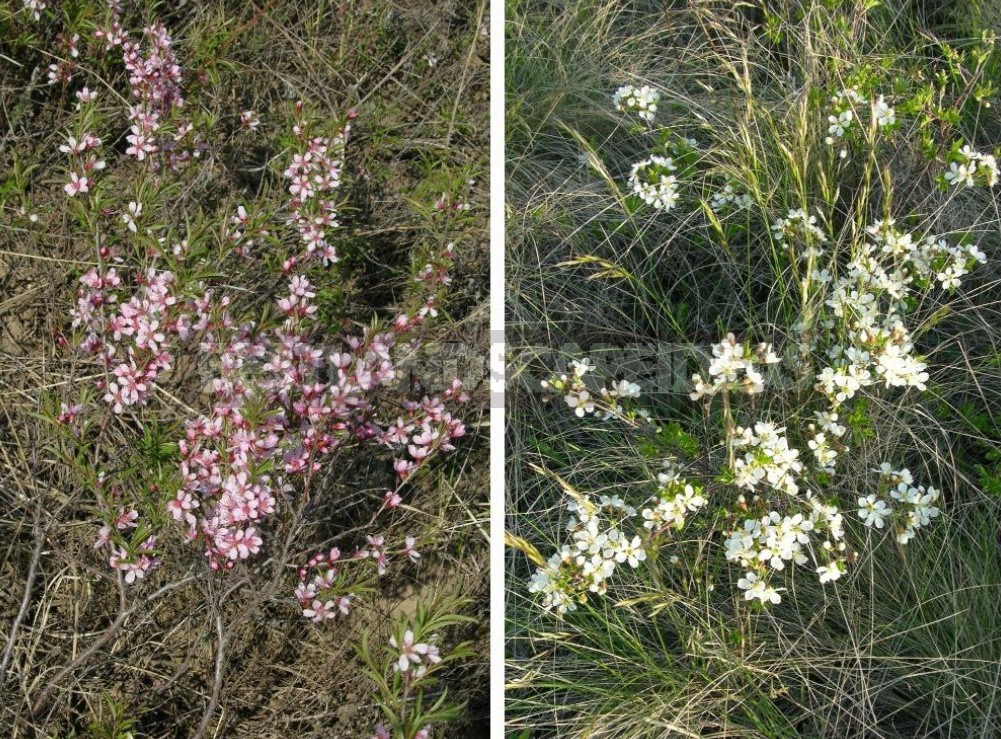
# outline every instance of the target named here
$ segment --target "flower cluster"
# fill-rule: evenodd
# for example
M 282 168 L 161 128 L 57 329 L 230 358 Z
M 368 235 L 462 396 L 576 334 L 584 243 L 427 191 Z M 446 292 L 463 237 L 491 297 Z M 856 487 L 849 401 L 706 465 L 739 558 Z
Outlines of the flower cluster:
M 136 102 L 129 107 L 130 133 L 125 137 L 129 145 L 125 153 L 157 168 L 165 166 L 174 172 L 190 165 L 191 160 L 200 156 L 203 145 L 194 133 L 192 123 L 182 119 L 172 120 L 172 112 L 182 110 L 185 101 L 182 92 L 182 72 L 172 48 L 172 40 L 163 24 L 157 23 L 144 29 L 146 47 L 129 39 L 120 31 L 98 32 L 106 41 L 109 50 L 120 44 L 124 64 L 128 73 L 132 99 Z
M 839 414 L 835 412 L 823 411 L 814 411 L 816 422 L 808 425 L 808 430 L 811 435 L 808 441 L 808 445 L 814 456 L 818 469 L 829 474 L 834 472 L 836 460 L 839 454 L 848 451 L 847 447 L 841 442 L 847 431 L 846 427 L 839 423 Z
M 943 238 L 931 235 L 919 240 L 897 229 L 891 220 L 876 222 L 867 229 L 868 238 L 848 265 L 844 275 L 832 281 L 828 272 L 812 274 L 811 279 L 828 289 L 825 303 L 830 313 L 812 339 L 814 349 L 823 338 L 829 363 L 817 375 L 817 384 L 835 408 L 855 396 L 859 389 L 881 382 L 886 387 L 914 387 L 924 390 L 928 377 L 925 364 L 913 356 L 913 341 L 904 321 L 908 308 L 907 299 L 919 288 L 935 282 L 945 289 L 955 289 L 969 270 L 987 259 L 976 245 L 952 246 Z M 835 335 L 849 337 L 846 343 Z
M 48 0 L 22 0 L 24 10 L 32 16 L 35 21 L 39 21 L 41 18 L 41 13 L 48 8 Z
M 77 68 L 80 51 L 79 45 L 80 41 L 79 35 L 74 33 L 68 36 L 60 35 L 57 40 L 61 48 L 60 59 L 48 65 L 47 76 L 48 84 L 67 83 L 73 79 L 73 75 Z M 40 11 L 47 7 L 47 3 L 41 2 L 35 5 L 34 18 L 39 19 Z M 30 5 L 26 7 L 30 10 Z
M 268 331 L 251 323 L 239 323 L 230 312 L 230 299 L 207 290 L 182 300 L 173 272 L 152 269 L 134 275 L 131 297 L 116 267 L 90 269 L 82 278 L 72 325 L 84 332 L 81 349 L 100 358 L 109 373 L 104 397 L 116 414 L 146 402 L 160 375 L 172 368 L 180 344 L 193 344 L 202 362 L 216 365 L 210 413 L 186 421 L 185 439 L 180 442 L 182 484 L 167 509 L 176 520 L 187 522 L 189 539 L 201 539 L 213 567 L 227 567 L 258 552 L 263 544 L 260 523 L 275 510 L 276 498 L 290 491 L 295 477 L 307 484 L 332 452 L 350 442 L 373 439 L 407 454 L 395 463 L 396 472 L 404 479 L 435 453 L 454 450 L 453 441 L 466 433 L 463 423 L 446 410 L 446 402 L 464 403 L 469 399 L 457 382 L 443 393 L 416 402 L 404 401 L 404 413 L 383 429 L 372 417 L 371 393 L 398 377 L 390 353 L 398 336 L 424 321 L 420 311 L 433 310 L 432 295 L 412 314 L 402 312 L 390 331 L 381 333 L 367 329 L 359 336 L 346 338 L 341 349 L 327 355 L 310 339 L 309 326 L 316 314 L 315 291 L 305 275 L 291 277 L 288 295 L 276 301 L 285 323 Z M 449 244 L 445 256 L 423 270 L 419 281 L 433 291 L 450 280 L 446 271 L 454 248 Z M 128 226 L 131 231 L 142 206 L 130 203 Z M 317 383 L 314 376 L 326 364 L 332 379 Z M 84 151 L 90 146 L 71 140 L 69 145 Z
M 766 486 L 795 496 L 800 492 L 797 477 L 804 468 L 798 459 L 799 451 L 790 447 L 787 438 L 783 435 L 786 429 L 769 422 L 757 422 L 753 428 L 737 427 L 735 437 L 730 441 L 733 452 L 744 452 L 744 457 L 735 457 L 733 465 L 734 484 L 739 488 L 754 492 Z
M 151 268 L 144 273 L 135 270 L 131 280 L 131 296 L 124 300 L 129 291 L 116 267 L 93 267 L 82 276 L 75 309 L 71 312 L 73 328 L 82 330 L 84 337 L 80 344 L 81 351 L 99 358 L 107 376 L 97 384 L 105 391 L 104 399 L 118 415 L 128 406 L 145 404 L 159 376 L 170 369 L 174 362 L 173 342 L 190 335 L 190 315 L 184 311 L 175 294 L 175 278 L 173 272 Z
M 108 563 L 111 568 L 123 573 L 125 582 L 131 584 L 144 578 L 147 573 L 159 567 L 160 561 L 159 553 L 156 549 L 157 535 L 150 533 L 150 527 L 141 522 L 139 512 L 130 506 L 120 504 L 111 521 L 101 526 L 94 544 L 94 549 L 108 549 Z M 113 500 L 119 497 L 112 489 L 109 497 Z M 99 487 L 105 487 L 104 478 L 99 478 Z
M 764 380 L 759 367 L 776 363 L 780 360 L 774 353 L 770 344 L 762 343 L 752 350 L 748 345 L 737 341 L 732 333 L 712 348 L 713 357 L 708 372 L 710 380 L 705 379 L 701 374 L 693 375 L 694 390 L 690 395 L 691 399 L 696 401 L 704 397 L 711 397 L 722 391 L 736 390 L 745 394 L 752 395 L 762 392 L 764 388 Z
M 454 645 L 447 653 L 438 645 L 442 643 L 442 631 L 450 625 L 473 622 L 473 618 L 439 612 L 436 607 L 419 601 L 413 614 L 393 620 L 386 646 L 372 644 L 367 633 L 359 649 L 359 655 L 368 669 L 367 674 L 376 684 L 375 701 L 386 721 L 377 725 L 372 739 L 429 739 L 432 724 L 445 720 L 447 689 L 441 689 L 435 675 L 455 660 L 469 654 L 466 642 Z M 435 700 L 429 699 L 428 691 L 435 688 Z
M 750 207 L 753 203 L 753 199 L 748 193 L 739 193 L 732 183 L 727 183 L 722 190 L 714 194 L 710 202 L 710 207 L 714 213 L 719 213 L 731 206 L 736 209 L 742 209 Z
M 884 97 L 881 93 L 877 99 L 872 102 L 872 118 L 877 127 L 881 128 L 894 125 L 896 121 L 894 109 L 886 102 Z
M 384 537 L 380 535 L 367 535 L 366 545 L 356 550 L 353 555 L 342 560 L 340 549 L 333 548 L 327 552 L 314 555 L 298 572 L 299 580 L 294 592 L 304 617 L 316 623 L 334 619 L 339 615 L 349 616 L 356 596 L 354 590 L 363 578 L 358 572 L 351 574 L 346 570 L 353 565 L 368 563 L 380 578 L 387 572 L 391 562 Z M 421 555 L 416 551 L 416 538 L 407 536 L 402 550 L 398 552 L 411 562 L 419 562 Z
M 616 109 L 623 112 L 635 112 L 643 120 L 649 124 L 653 123 L 657 110 L 657 104 L 660 98 L 659 92 L 649 86 L 635 87 L 631 85 L 626 85 L 619 88 L 613 95 L 613 103 Z
M 744 591 L 744 598 L 749 601 L 756 599 L 764 603 L 781 603 L 780 588 L 771 585 L 772 573 L 784 571 L 787 562 L 802 566 L 816 560 L 817 550 L 813 539 L 823 539 L 818 549 L 823 552 L 822 559 L 814 568 L 821 582 L 831 582 L 840 578 L 845 564 L 843 554 L 847 548 L 844 539 L 843 517 L 836 506 L 827 505 L 814 496 L 807 496 L 807 513 L 783 514 L 772 509 L 759 518 L 746 518 L 740 527 L 730 532 L 725 543 L 725 559 L 746 569 L 745 574 L 737 581 L 738 588 Z
M 404 478 L 435 452 L 453 450 L 452 441 L 464 433 L 464 425 L 445 410 L 445 400 L 465 400 L 459 386 L 454 386 L 441 395 L 405 405 L 405 414 L 384 430 L 375 420 L 372 393 L 398 377 L 390 354 L 396 340 L 394 332 L 378 333 L 366 328 L 360 336 L 347 337 L 339 350 L 326 355 L 310 338 L 309 327 L 315 314 L 312 286 L 304 276 L 292 277 L 288 296 L 278 300 L 279 309 L 287 319 L 268 334 L 234 322 L 223 301 L 199 315 L 197 325 L 205 330 L 199 348 L 216 361 L 219 374 L 212 382 L 213 400 L 211 413 L 187 422 L 181 449 L 182 487 L 168 508 L 176 519 L 187 521 L 189 539 L 201 538 L 212 565 L 230 567 L 260 550 L 259 523 L 274 511 L 277 495 L 293 491 L 295 479 L 307 486 L 334 452 L 354 442 L 370 440 L 406 447 L 411 458 L 397 460 L 396 471 Z M 328 380 L 322 383 L 314 377 L 321 367 L 327 368 Z
M 623 524 L 637 515 L 637 511 L 618 497 L 602 496 L 596 503 L 585 495 L 569 502 L 568 509 L 574 515 L 566 526 L 571 535 L 571 542 L 552 555 L 544 567 L 539 567 L 529 583 L 529 592 L 543 594 L 543 607 L 561 614 L 575 610 L 577 602 L 585 602 L 588 593 L 604 593 L 608 587 L 608 581 L 614 573 L 618 564 L 627 563 L 634 569 L 647 557 L 639 535 L 626 535 L 622 530 Z
M 777 219 L 771 226 L 772 233 L 776 241 L 783 243 L 790 239 L 805 242 L 809 247 L 804 253 L 808 256 L 817 254 L 817 244 L 826 243 L 827 237 L 823 230 L 817 225 L 817 217 L 801 209 L 791 209 L 784 218 Z
M 647 159 L 634 163 L 631 169 L 628 182 L 631 192 L 645 202 L 658 210 L 668 211 L 677 205 L 679 198 L 679 187 L 677 177 L 673 174 L 677 169 L 672 158 L 656 155 L 652 155 Z
M 95 174 L 105 168 L 106 163 L 100 156 L 98 151 L 102 144 L 102 140 L 91 132 L 86 132 L 77 137 L 70 135 L 65 144 L 59 146 L 59 150 L 70 158 L 69 181 L 64 186 L 64 192 L 71 197 L 81 194 L 90 192 L 95 183 Z
M 785 428 L 765 420 L 748 427 L 734 426 L 728 437 L 730 465 L 722 467 L 715 478 L 717 484 L 739 492 L 734 501 L 738 509 L 752 514 L 724 532 L 726 559 L 745 569 L 737 584 L 746 599 L 780 604 L 782 587 L 772 581 L 790 564 L 811 567 L 823 584 L 839 580 L 850 560 L 845 539 L 844 517 L 838 505 L 820 496 L 814 486 L 824 480 L 810 472 L 832 474 L 837 455 L 847 450 L 840 440 L 848 433 L 835 410 L 818 410 L 803 434 L 814 456 L 813 469 L 789 443 Z M 637 568 L 650 548 L 660 546 L 659 535 L 684 528 L 688 519 L 709 503 L 702 487 L 684 478 L 674 462 L 668 459 L 657 479 L 657 491 L 640 513 L 649 540 L 624 533 L 623 526 L 636 511 L 619 499 L 603 498 L 597 503 L 577 492 L 568 508 L 577 515 L 567 524 L 572 539 L 537 570 L 529 585 L 530 592 L 543 594 L 542 606 L 561 614 L 571 611 L 591 593 L 604 593 L 617 564 L 627 561 Z M 884 527 L 884 519 L 893 518 L 899 543 L 906 543 L 937 514 L 938 491 L 915 485 L 908 470 L 894 471 L 885 463 L 880 471 L 883 495 L 871 494 L 859 499 L 859 515 L 866 525 Z M 730 334 L 714 351 L 717 383 L 711 387 L 697 375 L 694 399 L 711 398 L 721 389 L 763 392 L 763 378 L 746 380 L 748 374 L 755 376 L 754 361 L 773 363 L 779 361 L 768 345 L 760 345 L 756 356 Z M 558 391 L 580 396 L 572 383 L 550 383 Z
M 965 145 L 956 155 L 956 160 L 951 162 L 944 176 L 945 182 L 954 187 L 972 187 L 979 184 L 989 188 L 994 187 L 999 181 L 999 169 L 995 156 L 974 151 L 969 145 Z
M 589 359 L 585 358 L 581 360 L 574 360 L 569 363 L 570 374 L 561 374 L 557 380 L 542 380 L 541 385 L 545 390 L 554 389 L 559 391 L 567 405 L 572 409 L 578 417 L 595 412 L 595 400 L 583 380 L 584 376 L 594 368 Z
M 602 386 L 594 396 L 585 383 L 584 378 L 594 367 L 588 357 L 580 360 L 572 360 L 569 364 L 570 375 L 562 374 L 549 380 L 542 381 L 540 386 L 547 391 L 554 390 L 561 395 L 568 406 L 580 417 L 600 411 L 603 421 L 615 417 L 630 418 L 630 410 L 623 406 L 640 397 L 641 386 L 625 378 L 611 383 L 610 387 Z M 649 414 L 644 409 L 634 409 L 637 417 L 648 418 Z
M 860 107 L 870 107 L 872 125 L 878 129 L 893 126 L 896 122 L 895 111 L 887 102 L 883 94 L 871 101 L 859 92 L 856 87 L 842 89 L 830 98 L 831 109 L 828 118 L 828 134 L 825 138 L 825 143 L 832 146 L 850 138 L 855 129 L 854 122 L 858 120 Z M 846 158 L 848 154 L 847 148 L 843 146 L 838 154 L 842 158 Z
M 426 395 L 420 402 L 405 400 L 402 404 L 404 413 L 381 432 L 381 441 L 389 447 L 401 452 L 405 449 L 407 456 L 398 458 L 393 466 L 399 477 L 405 479 L 436 452 L 454 451 L 453 441 L 465 435 L 465 427 L 462 421 L 446 410 L 446 401 L 454 401 L 461 404 L 467 402 L 469 396 L 463 390 L 460 380 L 454 380 L 452 386 L 441 393 L 430 397 Z
M 345 616 L 350 615 L 352 602 L 355 596 L 341 571 L 340 562 L 340 549 L 334 548 L 325 554 L 317 554 L 310 558 L 307 564 L 299 569 L 299 582 L 295 589 L 295 595 L 302 609 L 303 616 L 317 623 L 336 618 L 338 614 Z
M 892 521 L 897 541 L 904 545 L 914 538 L 918 529 L 929 525 L 931 520 L 939 515 L 940 511 L 935 505 L 941 495 L 935 488 L 915 485 L 912 474 L 908 469 L 894 470 L 890 464 L 884 462 L 879 469 L 873 470 L 880 477 L 880 494 L 870 494 L 858 499 L 858 514 L 866 526 L 883 529 L 887 518 Z M 887 492 L 893 503 L 887 503 L 884 497 Z
M 450 269 L 455 257 L 454 244 L 450 242 L 415 274 L 414 280 L 420 291 L 421 302 L 412 309 L 398 314 L 394 322 L 394 329 L 401 332 L 413 330 L 430 318 L 436 318 L 438 314 L 437 307 L 441 292 L 451 284 Z
M 681 476 L 673 461 L 666 459 L 663 464 L 664 470 L 657 475 L 658 488 L 656 493 L 649 501 L 652 505 L 643 509 L 640 516 L 644 519 L 643 526 L 655 535 L 662 533 L 671 528 L 678 530 L 683 528 L 689 516 L 698 513 L 708 502 L 701 487 L 692 484 Z
M 298 147 L 283 175 L 289 180 L 288 192 L 291 198 L 288 204 L 289 222 L 295 227 L 305 247 L 301 254 L 286 261 L 284 268 L 287 273 L 301 260 L 320 259 L 326 266 L 338 261 L 336 249 L 328 240 L 328 230 L 337 228 L 337 203 L 330 199 L 340 186 L 344 151 L 350 131 L 350 123 L 346 123 L 338 134 L 332 138 L 308 135 L 310 126 L 302 116 L 304 106 L 300 100 L 295 107 L 299 118 L 293 127 L 293 134 L 297 137 Z

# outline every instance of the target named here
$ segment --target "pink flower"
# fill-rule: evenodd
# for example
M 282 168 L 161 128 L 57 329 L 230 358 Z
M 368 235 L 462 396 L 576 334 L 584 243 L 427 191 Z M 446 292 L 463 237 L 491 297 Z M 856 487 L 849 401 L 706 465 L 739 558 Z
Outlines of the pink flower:
M 84 193 L 89 191 L 90 180 L 85 175 L 81 177 L 75 172 L 70 172 L 70 183 L 64 185 L 64 190 L 68 195 L 72 197 L 79 193 Z
M 78 404 L 70 406 L 64 402 L 60 407 L 60 413 L 57 418 L 57 421 L 62 424 L 69 425 L 73 424 L 77 418 L 84 414 L 85 410 L 84 406 Z
M 334 600 L 328 600 L 324 603 L 319 600 L 313 600 L 310 608 L 303 609 L 303 616 L 317 623 L 327 619 L 332 619 L 336 617 L 335 604 Z
M 115 526 L 120 530 L 124 530 L 130 528 L 135 528 L 138 526 L 137 521 L 139 516 L 138 511 L 130 508 L 121 507 L 115 521 Z
M 112 530 L 110 526 L 104 525 L 99 529 L 93 548 L 100 548 L 107 544 L 110 541 Z
M 75 155 L 83 153 L 87 148 L 85 143 L 76 139 L 72 136 L 69 136 L 66 144 L 59 146 L 59 150 L 64 153 Z
M 122 394 L 122 387 L 116 383 L 110 383 L 107 388 L 107 391 L 103 399 L 112 406 L 114 413 L 119 414 L 123 413 L 124 406 L 129 404 Z
M 142 213 L 143 207 L 142 203 L 131 201 L 128 205 L 128 211 L 122 214 L 122 220 L 131 232 L 136 233 L 137 231 L 136 219 L 140 217 Z
M 409 558 L 413 563 L 417 563 L 421 556 L 415 549 L 415 537 L 408 536 L 405 540 L 405 546 L 403 552 L 403 554 Z
M 403 459 L 394 460 L 394 468 L 400 478 L 404 479 L 409 476 L 416 467 L 417 466 L 413 463 Z
M 394 671 L 408 673 L 413 666 L 421 663 L 423 655 L 427 655 L 432 648 L 430 644 L 420 643 L 415 643 L 413 630 L 407 629 L 402 637 L 402 641 L 398 643 L 395 636 L 391 636 L 389 642 L 390 646 L 400 650 L 400 657 L 394 665 Z M 441 661 L 439 657 L 436 661 Z

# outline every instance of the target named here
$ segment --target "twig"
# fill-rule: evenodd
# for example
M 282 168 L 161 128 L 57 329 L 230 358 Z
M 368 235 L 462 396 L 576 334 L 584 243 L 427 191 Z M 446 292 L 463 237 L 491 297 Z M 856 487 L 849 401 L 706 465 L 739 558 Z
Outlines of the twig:
M 476 37 L 482 24 L 485 5 L 480 3 L 477 17 L 473 41 L 469 44 L 469 49 L 450 116 L 449 126 L 445 139 L 446 146 L 451 146 L 459 106 L 463 96 L 470 66 L 477 47 Z
M 102 647 L 113 638 L 129 616 L 144 606 L 168 592 L 178 588 L 198 578 L 198 575 L 192 575 L 167 584 L 148 596 L 138 601 L 128 609 L 120 611 L 119 615 L 103 634 L 69 664 L 62 668 L 48 684 L 31 706 L 31 713 L 37 716 L 48 702 L 53 691 L 63 679 L 87 661 Z
M 213 715 L 218 707 L 225 666 L 225 632 L 223 627 L 222 618 L 217 605 L 216 612 L 216 627 L 218 639 L 218 645 L 215 668 L 214 682 L 211 697 L 203 715 L 197 731 L 192 739 L 203 739 Z
M 39 527 L 39 518 L 36 510 L 35 529 L 35 543 L 28 572 L 23 595 L 19 610 L 11 625 L 8 636 L 8 642 L 0 659 L 0 696 L 3 696 L 3 688 L 7 670 L 11 661 L 18 631 L 28 609 L 34 582 L 37 572 L 48 527 Z M 42 507 L 39 503 L 38 510 Z
M 27 612 L 35 579 L 40 561 L 45 538 L 50 524 L 40 525 L 43 508 L 42 496 L 37 496 L 36 501 L 34 523 L 35 541 L 22 599 L 18 612 L 10 628 L 8 642 L 4 650 L 3 656 L 0 660 L 0 695 L 3 695 L 3 687 L 10 662 L 12 658 L 19 628 Z M 30 473 L 32 481 L 37 479 L 37 452 L 38 446 L 35 442 L 33 425 L 29 431 L 29 439 L 32 448 L 31 457 Z M 4 408 L 4 414 L 10 423 L 10 416 Z M 22 488 L 21 493 L 25 495 Z

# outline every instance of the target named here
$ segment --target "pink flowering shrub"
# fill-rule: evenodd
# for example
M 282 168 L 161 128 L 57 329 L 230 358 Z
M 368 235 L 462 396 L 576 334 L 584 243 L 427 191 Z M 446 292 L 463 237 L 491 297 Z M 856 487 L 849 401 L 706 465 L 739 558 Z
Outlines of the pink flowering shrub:
M 350 120 L 326 127 L 300 100 L 293 105 L 281 179 L 284 197 L 242 203 L 218 216 L 184 200 L 183 189 L 196 175 L 189 170 L 212 147 L 185 112 L 184 74 L 163 24 L 148 26 L 136 42 L 112 5 L 108 24 L 95 30 L 96 54 L 120 56 L 128 81 L 126 110 L 111 114 L 97 102 L 109 96 L 81 87 L 75 127 L 59 150 L 66 156 L 65 197 L 95 249 L 95 264 L 82 274 L 70 320 L 70 345 L 96 371 L 95 394 L 63 402 L 58 418 L 82 444 L 100 445 L 102 433 L 114 426 L 139 427 L 158 422 L 164 399 L 181 411 L 170 456 L 172 470 L 134 500 L 101 471 L 96 491 L 103 518 L 95 545 L 129 585 L 145 578 L 169 554 L 160 545 L 164 532 L 179 527 L 212 569 L 231 569 L 287 536 L 287 502 L 321 496 L 323 468 L 364 447 L 390 457 L 399 487 L 388 492 L 376 512 L 400 505 L 402 487 L 437 454 L 453 451 L 466 428 L 454 411 L 469 399 L 458 379 L 442 393 L 398 400 L 397 350 L 418 351 L 449 283 L 454 247 L 450 241 L 432 253 L 417 271 L 402 309 L 391 319 L 328 334 L 329 325 L 320 319 L 318 289 L 335 279 L 327 273 L 341 260 L 334 242 Z M 350 610 L 361 568 L 343 568 L 336 547 L 303 565 L 296 594 L 305 617 L 319 622 Z M 386 572 L 391 553 L 416 562 L 415 537 L 391 545 L 375 530 L 347 563 L 371 564 L 379 576 Z M 125 167 L 133 186 L 101 177 L 107 165 L 100 129 L 112 137 L 126 124 Z M 249 269 L 259 281 L 278 286 L 267 300 L 247 301 L 239 280 Z M 256 113 L 244 112 L 240 127 L 252 131 L 260 121 Z M 206 224 L 192 229 L 192 216 Z
M 10 290 L 0 342 L 2 474 L 18 467 L 16 486 L 0 485 L 0 540 L 17 530 L 3 563 L 17 597 L 1 603 L 0 690 L 0 727 L 19 733 L 123 735 L 126 719 L 148 735 L 264 736 L 279 705 L 302 736 L 370 735 L 381 720 L 395 739 L 401 734 L 361 677 L 357 648 L 366 629 L 387 653 L 399 614 L 458 590 L 482 598 L 485 588 L 483 393 L 472 410 L 465 385 L 483 366 L 465 342 L 485 352 L 485 210 L 477 180 L 484 167 L 485 102 L 475 112 L 464 107 L 486 87 L 479 69 L 460 86 L 460 107 L 435 103 L 471 56 L 450 44 L 485 47 L 472 7 L 462 25 L 426 26 L 425 9 L 281 4 L 260 8 L 215 0 L 177 6 L 102 0 L 15 1 L 0 8 L 7 139 L 0 155 L 0 278 Z M 485 681 L 480 663 L 467 660 L 392 699 L 399 718 L 426 715 L 412 736 L 464 735 L 427 711 L 450 683 L 479 678 L 463 721 L 477 721 Z M 376 86 L 372 74 L 394 69 L 403 77 L 417 71 L 420 101 L 397 99 L 392 76 Z M 411 65 L 401 37 L 437 50 L 449 72 Z M 460 635 L 446 628 L 419 638 L 447 659 Z M 387 35 L 393 17 L 404 20 L 404 33 Z M 335 720 L 320 705 L 338 703 Z

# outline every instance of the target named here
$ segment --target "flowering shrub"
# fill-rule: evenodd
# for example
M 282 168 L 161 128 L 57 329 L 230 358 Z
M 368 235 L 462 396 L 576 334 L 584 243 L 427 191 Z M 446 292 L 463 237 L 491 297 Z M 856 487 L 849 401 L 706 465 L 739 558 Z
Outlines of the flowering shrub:
M 904 0 L 782 3 L 599 3 L 576 0 L 561 5 L 515 4 L 509 36 L 508 238 L 510 387 L 508 425 L 508 545 L 512 550 L 507 619 L 508 724 L 511 730 L 568 736 L 858 737 L 873 734 L 999 733 L 1001 711 L 958 698 L 993 680 L 1000 649 L 980 636 L 1001 624 L 999 546 L 992 527 L 998 516 L 999 276 L 996 186 L 976 155 L 998 157 L 997 48 L 971 24 L 997 25 L 948 3 L 929 15 Z M 633 190 L 632 168 L 654 156 L 671 158 L 671 208 L 657 208 Z M 625 79 L 659 91 L 658 113 L 650 123 L 607 99 Z
M 71 378 L 38 390 L 56 432 L 43 441 L 73 491 L 73 535 L 86 531 L 88 578 L 120 593 L 111 599 L 111 637 L 145 601 L 169 592 L 189 598 L 177 613 L 210 613 L 219 626 L 215 693 L 228 672 L 221 667 L 251 647 L 231 635 L 266 611 L 293 613 L 288 641 L 311 640 L 324 650 L 362 630 L 341 621 L 410 578 L 446 537 L 421 507 L 439 507 L 419 494 L 450 484 L 455 472 L 435 465 L 465 441 L 468 394 L 459 379 L 434 377 L 435 389 L 424 389 L 422 359 L 441 341 L 443 319 L 454 309 L 453 266 L 472 224 L 474 169 L 467 161 L 457 179 L 449 157 L 422 165 L 427 182 L 407 190 L 419 228 L 366 222 L 367 188 L 385 173 L 368 162 L 388 139 L 363 124 L 358 142 L 355 109 L 341 116 L 276 91 L 237 102 L 220 92 L 215 56 L 240 46 L 261 15 L 231 36 L 206 34 L 201 25 L 213 14 L 200 6 L 159 21 L 148 10 L 111 2 L 68 4 L 48 0 L 0 12 L 0 24 L 26 56 L 52 39 L 65 39 L 66 53 L 49 47 L 49 87 L 41 70 L 45 103 L 60 122 L 44 176 L 0 193 L 0 202 L 16 224 L 59 224 L 59 249 L 42 258 L 70 266 L 75 299 L 67 312 L 54 318 L 61 361 Z M 414 691 L 395 705 L 425 719 L 405 736 L 428 736 L 434 724 L 459 714 L 428 709 L 442 694 L 439 677 L 420 674 L 420 691 L 429 705 L 413 709 Z M 438 643 L 422 654 L 431 669 L 451 647 L 440 627 Z M 80 667 L 72 658 L 35 705 L 44 708 L 55 685 Z M 195 736 L 221 715 L 214 697 Z M 373 234 L 401 234 L 392 254 Z M 298 23 L 292 9 L 283 9 L 267 22 Z M 378 265 L 378 289 L 368 296 L 369 264 Z M 451 109 L 452 122 L 465 126 L 463 111 Z M 41 243 L 44 228 L 22 231 Z M 61 538 L 56 552 L 77 541 Z M 379 95 L 362 114 L 383 104 Z
M 648 499 L 634 506 L 619 496 L 590 496 L 562 483 L 569 497 L 568 542 L 537 568 L 528 590 L 542 595 L 542 606 L 564 615 L 593 593 L 604 594 L 620 564 L 636 569 L 683 537 L 716 537 L 726 561 L 742 569 L 735 585 L 747 600 L 777 605 L 792 586 L 787 571 L 794 566 L 810 568 L 823 584 L 837 582 L 857 558 L 846 516 L 873 530 L 890 529 L 899 545 L 906 544 L 940 515 L 941 492 L 916 482 L 911 471 L 886 460 L 874 471 L 870 488 L 857 497 L 839 488 L 839 467 L 851 452 L 847 418 L 857 419 L 861 408 L 876 394 L 929 389 L 928 363 L 915 354 L 914 335 L 927 317 L 918 307 L 953 297 L 967 275 L 987 257 L 968 235 L 936 234 L 923 224 L 914 231 L 899 228 L 893 218 L 876 219 L 859 233 L 839 232 L 826 211 L 798 207 L 773 220 L 768 232 L 801 303 L 800 315 L 780 331 L 788 338 L 777 353 L 771 344 L 740 342 L 732 332 L 712 348 L 708 373 L 692 376 L 691 400 L 704 403 L 704 417 L 718 423 L 722 444 L 706 439 L 706 450 L 690 458 L 663 459 L 661 471 L 640 486 L 651 488 Z M 608 385 L 587 383 L 596 368 L 587 358 L 570 363 L 570 372 L 543 382 L 545 391 L 561 397 L 580 419 L 592 414 L 622 423 L 631 434 L 655 436 L 663 432 L 650 409 L 639 407 L 640 386 L 624 380 Z M 825 143 L 856 147 L 878 147 L 877 132 L 890 136 L 899 119 L 884 94 L 864 95 L 853 86 L 832 95 Z M 632 166 L 629 189 L 659 211 L 684 206 L 672 159 L 655 155 Z M 995 159 L 966 147 L 956 150 L 945 179 L 951 185 L 997 184 Z M 722 214 L 730 205 L 751 210 L 760 205 L 767 224 L 768 202 L 758 202 L 729 182 L 713 196 L 705 211 Z M 632 109 L 630 101 L 621 90 L 614 96 L 617 109 Z M 860 110 L 869 110 L 868 128 L 859 129 Z M 709 518 L 692 530 L 693 519 Z M 775 401 L 757 400 L 771 394 Z
M 186 523 L 188 540 L 199 543 L 212 568 L 229 568 L 261 551 L 263 528 L 283 496 L 309 495 L 320 470 L 343 449 L 361 443 L 378 444 L 396 453 L 395 472 L 403 482 L 436 453 L 451 451 L 466 429 L 445 407 L 469 400 L 458 381 L 442 394 L 403 403 L 403 413 L 383 422 L 377 392 L 398 380 L 392 352 L 400 340 L 414 350 L 421 340 L 416 331 L 435 315 L 441 289 L 447 287 L 454 248 L 450 242 L 415 275 L 413 308 L 398 314 L 385 330 L 370 326 L 330 347 L 319 343 L 315 286 L 303 270 L 314 261 L 327 268 L 340 260 L 329 236 L 338 225 L 336 200 L 351 123 L 344 123 L 333 137 L 318 135 L 302 101 L 294 104 L 292 155 L 284 172 L 289 198 L 279 210 L 240 205 L 226 223 L 218 268 L 231 271 L 234 257 L 251 261 L 259 246 L 303 244 L 282 262 L 281 272 L 292 275 L 269 315 L 236 314 L 234 297 L 198 278 L 198 246 L 166 226 L 146 226 L 144 203 L 134 200 L 118 211 L 126 228 L 112 244 L 98 241 L 98 265 L 82 275 L 72 322 L 81 352 L 97 360 L 105 373 L 96 385 L 115 416 L 146 406 L 163 381 L 181 361 L 208 373 L 210 407 L 184 420 L 184 438 L 179 440 L 178 489 L 164 507 L 175 520 Z M 166 189 L 164 173 L 181 171 L 198 158 L 201 148 L 191 123 L 182 117 L 181 72 L 164 26 L 147 27 L 147 53 L 119 30 L 120 43 L 107 43 L 108 50 L 121 46 L 134 104 L 127 109 L 131 125 L 126 154 L 138 160 L 150 201 Z M 99 123 L 93 93 L 80 91 L 79 137 L 69 136 L 61 150 L 71 158 L 67 196 L 87 195 L 82 212 L 91 221 L 117 209 L 102 205 L 112 194 L 95 176 L 106 165 L 97 155 L 103 141 L 88 130 Z M 138 510 L 120 506 L 114 526 L 103 526 L 96 546 L 109 548 L 109 562 L 132 583 L 158 564 L 157 534 L 137 523 Z M 378 548 L 362 551 L 378 560 L 381 575 L 386 561 Z M 60 420 L 73 424 L 84 409 L 76 406 Z

